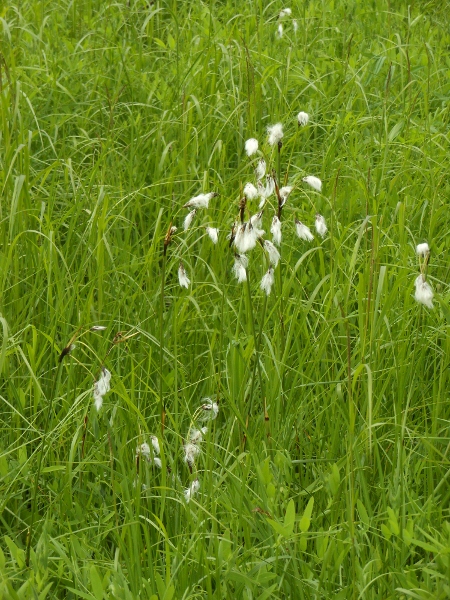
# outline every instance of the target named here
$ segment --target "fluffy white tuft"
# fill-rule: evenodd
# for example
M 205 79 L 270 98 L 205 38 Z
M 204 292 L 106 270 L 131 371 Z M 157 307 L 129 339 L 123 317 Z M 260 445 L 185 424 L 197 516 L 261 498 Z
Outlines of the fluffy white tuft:
M 204 427 L 199 430 L 197 429 L 192 429 L 189 435 L 189 441 L 193 444 L 197 444 L 201 443 L 203 439 L 203 435 L 207 433 L 207 427 Z
M 281 245 L 282 234 L 281 233 L 281 222 L 276 214 L 273 218 L 271 228 L 270 230 L 272 234 L 273 238 L 273 243 L 279 246 Z
M 104 367 L 102 367 L 101 374 L 98 381 L 94 383 L 94 389 L 93 391 L 94 401 L 97 411 L 100 411 L 103 403 L 103 397 L 106 393 L 110 391 L 110 387 L 111 373 Z
M 234 242 L 235 246 L 239 253 L 246 253 L 254 248 L 258 240 L 265 232 L 259 228 L 259 219 L 257 218 L 260 213 L 259 213 L 251 218 L 249 222 L 244 223 L 238 226 L 235 236 Z
M 318 177 L 312 176 L 307 176 L 303 178 L 303 181 L 309 185 L 314 189 L 317 191 L 321 192 L 322 188 L 322 182 Z
M 296 231 L 299 238 L 306 241 L 311 241 L 315 238 L 314 237 L 309 228 L 301 222 L 298 220 L 295 221 L 296 225 Z
M 277 123 L 277 124 L 270 126 L 267 128 L 268 134 L 268 141 L 269 145 L 274 145 L 280 143 L 283 137 L 283 126 L 281 123 Z M 280 25 L 282 28 L 281 24 Z
M 266 162 L 262 157 L 258 162 L 257 166 L 255 170 L 255 173 L 257 180 L 261 180 L 264 176 L 266 172 Z
M 418 255 L 421 256 L 425 257 L 430 251 L 428 243 L 425 242 L 417 245 L 416 250 Z
M 274 192 L 275 188 L 275 184 L 274 179 L 271 175 L 267 175 L 266 178 L 266 184 L 264 192 L 265 196 L 266 199 L 270 197 Z
M 277 266 L 280 259 L 280 254 L 279 252 L 273 243 L 265 239 L 264 243 L 264 247 L 265 249 L 268 253 L 270 263 L 272 264 L 274 268 Z
M 97 410 L 99 412 L 102 407 L 103 401 L 103 397 L 96 393 L 95 389 L 94 392 L 94 403 Z
M 194 209 L 188 213 L 184 220 L 184 230 L 187 231 L 190 227 L 195 217 L 197 210 L 198 209 Z
M 427 282 L 421 273 L 415 280 L 415 298 L 417 302 L 422 304 L 426 306 L 431 309 L 434 307 L 432 302 L 434 294 L 433 290 L 429 283 Z
M 305 126 L 308 124 L 309 120 L 309 114 L 305 112 L 302 111 L 298 113 L 297 117 L 298 125 L 301 126 Z
M 214 197 L 218 195 L 218 194 L 214 192 L 204 194 L 200 194 L 190 199 L 182 208 L 194 208 L 198 209 L 200 208 L 207 209 L 209 205 L 209 201 Z
M 257 188 L 251 183 L 247 183 L 244 187 L 243 193 L 247 200 L 253 200 L 259 196 L 259 193 Z
M 289 196 L 293 189 L 293 187 L 291 186 L 285 186 L 281 188 L 280 187 L 279 192 L 281 200 L 281 206 L 284 206 Z
M 263 277 L 261 281 L 260 288 L 265 292 L 267 296 L 270 295 L 272 287 L 274 283 L 274 276 L 273 269 L 271 266 Z
M 218 240 L 219 229 L 210 227 L 206 227 L 206 231 L 211 240 L 214 244 L 217 244 Z
M 158 439 L 155 435 L 151 435 L 150 437 L 155 454 L 160 454 L 160 448 Z
M 184 455 L 184 461 L 188 464 L 189 468 L 194 466 L 196 457 L 200 454 L 201 450 L 197 443 L 189 442 L 184 445 L 183 449 Z
M 180 262 L 178 273 L 179 283 L 181 287 L 185 287 L 186 289 L 188 288 L 190 284 L 190 280 L 188 277 L 184 267 L 182 263 Z
M 251 138 L 245 141 L 245 149 L 247 156 L 251 156 L 257 152 L 258 148 L 258 142 L 255 138 Z
M 203 420 L 213 420 L 217 417 L 219 410 L 219 405 L 210 398 L 206 398 L 204 402 L 201 407 Z
M 315 226 L 316 230 L 318 234 L 322 237 L 324 237 L 328 231 L 327 226 L 325 220 L 323 216 L 319 214 L 316 215 Z
M 233 266 L 233 273 L 235 276 L 239 284 L 245 281 L 246 281 L 247 277 L 246 268 L 243 264 L 243 260 L 242 259 L 247 257 L 245 257 L 239 255 L 235 257 L 235 262 Z
M 199 490 L 200 488 L 200 483 L 198 479 L 195 479 L 190 485 L 184 492 L 186 503 L 188 503 Z

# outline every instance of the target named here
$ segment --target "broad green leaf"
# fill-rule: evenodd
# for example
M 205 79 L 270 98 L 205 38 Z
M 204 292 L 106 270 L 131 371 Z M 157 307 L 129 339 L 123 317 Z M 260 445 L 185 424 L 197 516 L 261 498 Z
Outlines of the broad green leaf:
M 91 565 L 90 572 L 90 578 L 92 590 L 96 599 L 97 600 L 102 600 L 104 596 L 103 592 L 103 588 L 102 581 L 98 572 L 95 565 Z
M 393 534 L 397 536 L 399 535 L 400 531 L 396 515 L 392 508 L 388 507 L 387 506 L 387 510 L 389 517 L 389 521 L 388 519 L 390 529 Z
M 272 597 L 273 592 L 274 592 L 277 587 L 277 584 L 275 584 L 265 590 L 258 598 L 258 600 L 267 600 Z
M 358 498 L 357 503 L 358 513 L 362 522 L 363 522 L 366 527 L 370 527 L 370 520 L 367 512 L 362 502 Z
M 301 532 L 306 532 L 309 530 L 311 521 L 311 517 L 314 504 L 314 498 L 312 495 L 309 500 L 303 515 L 300 520 L 299 526 Z
M 267 521 L 271 526 L 274 530 L 277 533 L 285 538 L 286 538 L 290 537 L 291 533 L 288 529 L 279 523 L 269 518 L 268 517 Z
M 284 522 L 284 527 L 288 532 L 289 530 L 289 535 L 292 535 L 294 527 L 295 521 L 295 506 L 294 501 L 295 500 L 291 499 L 288 504 L 286 510 Z
M 340 483 L 340 476 L 338 466 L 334 463 L 331 468 L 331 471 L 329 475 L 328 482 L 329 480 L 330 489 L 333 495 L 337 493 Z

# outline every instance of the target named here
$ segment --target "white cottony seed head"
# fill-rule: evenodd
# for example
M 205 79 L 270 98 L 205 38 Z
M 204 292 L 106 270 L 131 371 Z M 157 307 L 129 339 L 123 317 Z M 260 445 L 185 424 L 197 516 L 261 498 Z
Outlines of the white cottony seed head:
M 197 444 L 201 443 L 203 439 L 203 434 L 204 436 L 207 432 L 207 427 L 202 427 L 200 430 L 196 429 L 191 430 L 189 437 L 189 441 L 193 444 Z
M 278 38 L 281 38 L 283 35 L 283 26 L 280 22 L 277 28 L 277 34 L 276 34 Z
M 294 33 L 297 33 L 298 27 L 298 21 L 296 19 L 292 19 L 294 20 L 292 21 Z
M 434 295 L 433 290 L 429 283 L 427 282 L 421 273 L 415 280 L 415 298 L 417 302 L 423 304 L 429 308 L 433 310 L 433 304 L 432 300 Z
M 95 325 L 90 328 L 90 331 L 103 331 L 107 329 L 107 327 L 105 326 Z
M 219 411 L 219 407 L 217 403 L 212 401 L 210 398 L 206 398 L 204 403 L 201 407 L 202 413 L 202 420 L 214 420 L 217 416 Z
M 243 223 L 238 225 L 235 232 L 234 243 L 239 252 L 245 253 L 247 251 L 246 242 L 246 237 L 247 223 Z
M 190 280 L 188 277 L 182 262 L 180 262 L 178 273 L 179 283 L 181 287 L 185 287 L 186 289 L 188 288 L 190 284 Z
M 306 241 L 311 241 L 315 238 L 314 237 L 309 228 L 301 222 L 298 220 L 295 221 L 296 225 L 296 231 L 299 238 Z
M 261 226 L 262 222 L 262 217 L 263 211 L 260 211 L 251 216 L 249 220 L 253 228 L 258 228 Z
M 266 184 L 264 192 L 265 196 L 266 199 L 270 197 L 274 192 L 275 188 L 275 184 L 274 179 L 271 175 L 267 175 L 266 178 Z
M 101 409 L 103 401 L 103 397 L 106 393 L 110 391 L 110 387 L 111 373 L 104 367 L 102 367 L 102 371 L 98 381 L 94 383 L 94 389 L 93 391 L 94 401 L 97 411 Z
M 201 194 L 190 199 L 182 208 L 197 208 L 195 209 L 202 208 L 207 209 L 209 205 L 209 201 L 214 197 L 218 195 L 218 194 L 214 192 L 209 192 L 211 193 Z
M 247 280 L 246 268 L 243 264 L 242 258 L 247 258 L 239 255 L 235 257 L 235 262 L 233 266 L 233 273 L 237 279 L 238 283 L 241 283 Z
M 321 192 L 322 188 L 322 182 L 318 177 L 312 176 L 307 176 L 303 178 L 303 181 L 310 185 L 311 187 L 317 191 Z
M 305 126 L 308 124 L 309 120 L 309 114 L 305 112 L 302 111 L 298 113 L 297 117 L 298 125 L 301 126 Z
M 195 479 L 190 485 L 184 492 L 186 503 L 188 503 L 199 490 L 200 488 L 200 483 L 198 479 Z
M 253 216 L 249 222 L 239 225 L 235 235 L 234 244 L 239 253 L 246 253 L 254 248 L 258 240 L 265 232 L 258 228 L 259 222 L 256 218 L 255 225 L 252 220 L 259 216 L 259 213 Z
M 150 460 L 150 448 L 148 444 L 146 443 L 142 443 L 141 445 L 136 448 L 136 456 L 142 455 L 142 456 L 148 460 Z
M 103 396 L 104 395 L 109 391 L 110 391 L 110 387 L 111 373 L 104 367 L 102 367 L 102 371 L 101 375 L 99 379 L 96 383 L 97 389 L 99 394 Z
M 267 296 L 270 295 L 272 286 L 273 286 L 274 280 L 274 276 L 273 269 L 271 266 L 263 277 L 260 285 L 261 289 L 265 292 Z
M 199 446 L 195 443 L 189 442 L 184 445 L 183 449 L 184 455 L 184 460 L 190 467 L 194 467 L 196 457 L 200 454 L 201 450 Z
M 277 124 L 270 126 L 267 128 L 268 134 L 268 141 L 269 145 L 273 145 L 277 144 L 282 141 L 283 135 L 283 126 L 281 123 L 277 123 Z M 282 28 L 281 24 L 280 25 Z
M 97 393 L 95 387 L 94 388 L 93 396 L 94 398 L 94 403 L 97 410 L 99 412 L 102 406 L 103 402 L 103 397 Z
M 325 220 L 323 216 L 319 214 L 316 215 L 315 226 L 316 230 L 318 234 L 322 237 L 324 237 L 328 231 Z
M 266 163 L 265 161 L 262 157 L 258 162 L 256 169 L 255 168 L 255 173 L 257 180 L 261 180 L 264 176 L 266 172 Z
M 254 138 L 249 138 L 245 143 L 245 150 L 247 154 L 249 157 L 256 153 L 258 149 L 258 141 Z
M 280 197 L 282 202 L 281 203 L 281 207 L 282 205 L 283 207 L 286 202 L 288 197 L 292 191 L 293 187 L 291 186 L 285 186 L 280 189 L 279 190 Z
M 160 448 L 158 439 L 155 435 L 151 435 L 150 437 L 155 454 L 160 454 Z
M 268 253 L 270 263 L 272 264 L 274 268 L 277 266 L 280 259 L 280 254 L 279 252 L 273 243 L 265 239 L 264 243 L 264 247 L 265 249 Z
M 421 256 L 425 257 L 430 251 L 428 243 L 425 242 L 417 245 L 416 250 L 418 255 Z
M 143 456 L 147 461 L 152 463 L 159 468 L 163 467 L 161 461 L 156 455 L 152 458 L 150 448 L 146 442 L 136 448 L 136 457 Z M 156 436 L 151 436 L 151 439 L 154 451 L 154 455 L 159 454 L 159 444 Z
M 286 16 L 290 16 L 292 14 L 292 10 L 289 8 L 285 8 L 280 11 L 279 17 L 282 18 Z
M 187 231 L 191 225 L 195 217 L 197 210 L 196 208 L 188 213 L 184 220 L 184 230 Z
M 206 226 L 206 231 L 211 240 L 214 244 L 217 244 L 219 231 L 217 228 L 207 227 Z
M 281 233 L 281 222 L 276 214 L 273 218 L 271 228 L 270 230 L 272 234 L 273 238 L 273 243 L 279 246 L 281 245 L 282 234 Z
M 247 183 L 244 187 L 243 193 L 247 200 L 252 200 L 258 197 L 259 193 L 256 187 L 251 183 Z

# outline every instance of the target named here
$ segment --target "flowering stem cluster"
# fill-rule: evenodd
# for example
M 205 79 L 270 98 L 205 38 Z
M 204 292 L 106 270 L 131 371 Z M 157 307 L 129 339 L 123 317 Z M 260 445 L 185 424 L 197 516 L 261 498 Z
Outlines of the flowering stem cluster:
M 200 489 L 200 481 L 198 477 L 196 462 L 201 453 L 201 446 L 204 437 L 209 429 L 205 426 L 197 428 L 195 425 L 197 421 L 211 421 L 217 418 L 219 410 L 218 403 L 207 397 L 195 412 L 187 434 L 185 443 L 183 447 L 184 461 L 188 467 L 191 475 L 195 477 L 184 491 L 185 500 L 187 504 Z

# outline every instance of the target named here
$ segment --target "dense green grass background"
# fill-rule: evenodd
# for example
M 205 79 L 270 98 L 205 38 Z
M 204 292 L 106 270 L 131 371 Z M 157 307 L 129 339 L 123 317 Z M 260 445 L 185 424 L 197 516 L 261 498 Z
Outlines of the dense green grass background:
M 1 294 L 0 595 L 5 598 L 173 599 L 204 598 L 280 598 L 445 599 L 450 597 L 449 229 L 450 21 L 444 2 L 328 0 L 291 3 L 298 30 L 287 17 L 283 38 L 276 38 L 280 2 L 79 1 L 26 0 L 1 4 L 0 271 Z M 284 210 L 282 264 L 276 271 L 276 285 L 266 304 L 258 283 L 266 268 L 260 248 L 250 253 L 249 287 L 232 279 L 233 254 L 225 237 L 237 215 L 241 187 L 253 178 L 253 165 L 242 150 L 247 137 L 257 137 L 270 165 L 278 169 L 276 154 L 265 143 L 267 126 L 279 120 L 286 128 L 280 163 L 281 180 L 296 185 Z M 193 475 L 183 462 L 182 445 L 195 411 L 206 396 L 218 397 L 221 412 L 210 428 Z M 168 248 L 162 299 L 162 240 L 171 222 L 179 227 L 186 213 L 180 206 L 201 190 L 220 192 L 186 234 L 180 228 Z M 414 302 L 414 281 L 420 269 L 414 245 L 425 240 L 431 245 L 428 279 L 437 293 L 433 311 Z M 330 234 L 308 245 L 294 236 L 294 217 L 312 225 L 316 211 L 326 217 Z M 135 459 L 135 448 L 152 434 L 159 435 L 163 468 L 159 471 Z M 112 388 L 98 414 L 93 406 L 92 387 L 107 352 L 106 365 L 112 372 Z M 36 483 L 37 499 L 29 568 L 25 559 Z M 308 173 L 324 180 L 323 194 L 316 193 L 300 181 Z M 202 485 L 194 500 L 185 504 L 183 491 L 197 475 Z M 177 269 L 182 258 L 192 283 L 187 291 L 178 286 Z M 58 366 L 58 355 L 78 330 L 77 348 Z M 205 235 L 204 224 L 222 229 L 217 247 Z M 302 109 L 311 114 L 310 125 L 299 130 L 294 116 Z M 161 396 L 166 408 L 164 437 L 161 432 Z M 264 229 L 269 230 L 273 209 L 265 210 Z M 92 325 L 106 325 L 104 333 L 87 332 Z M 131 338 L 113 344 L 117 331 Z

